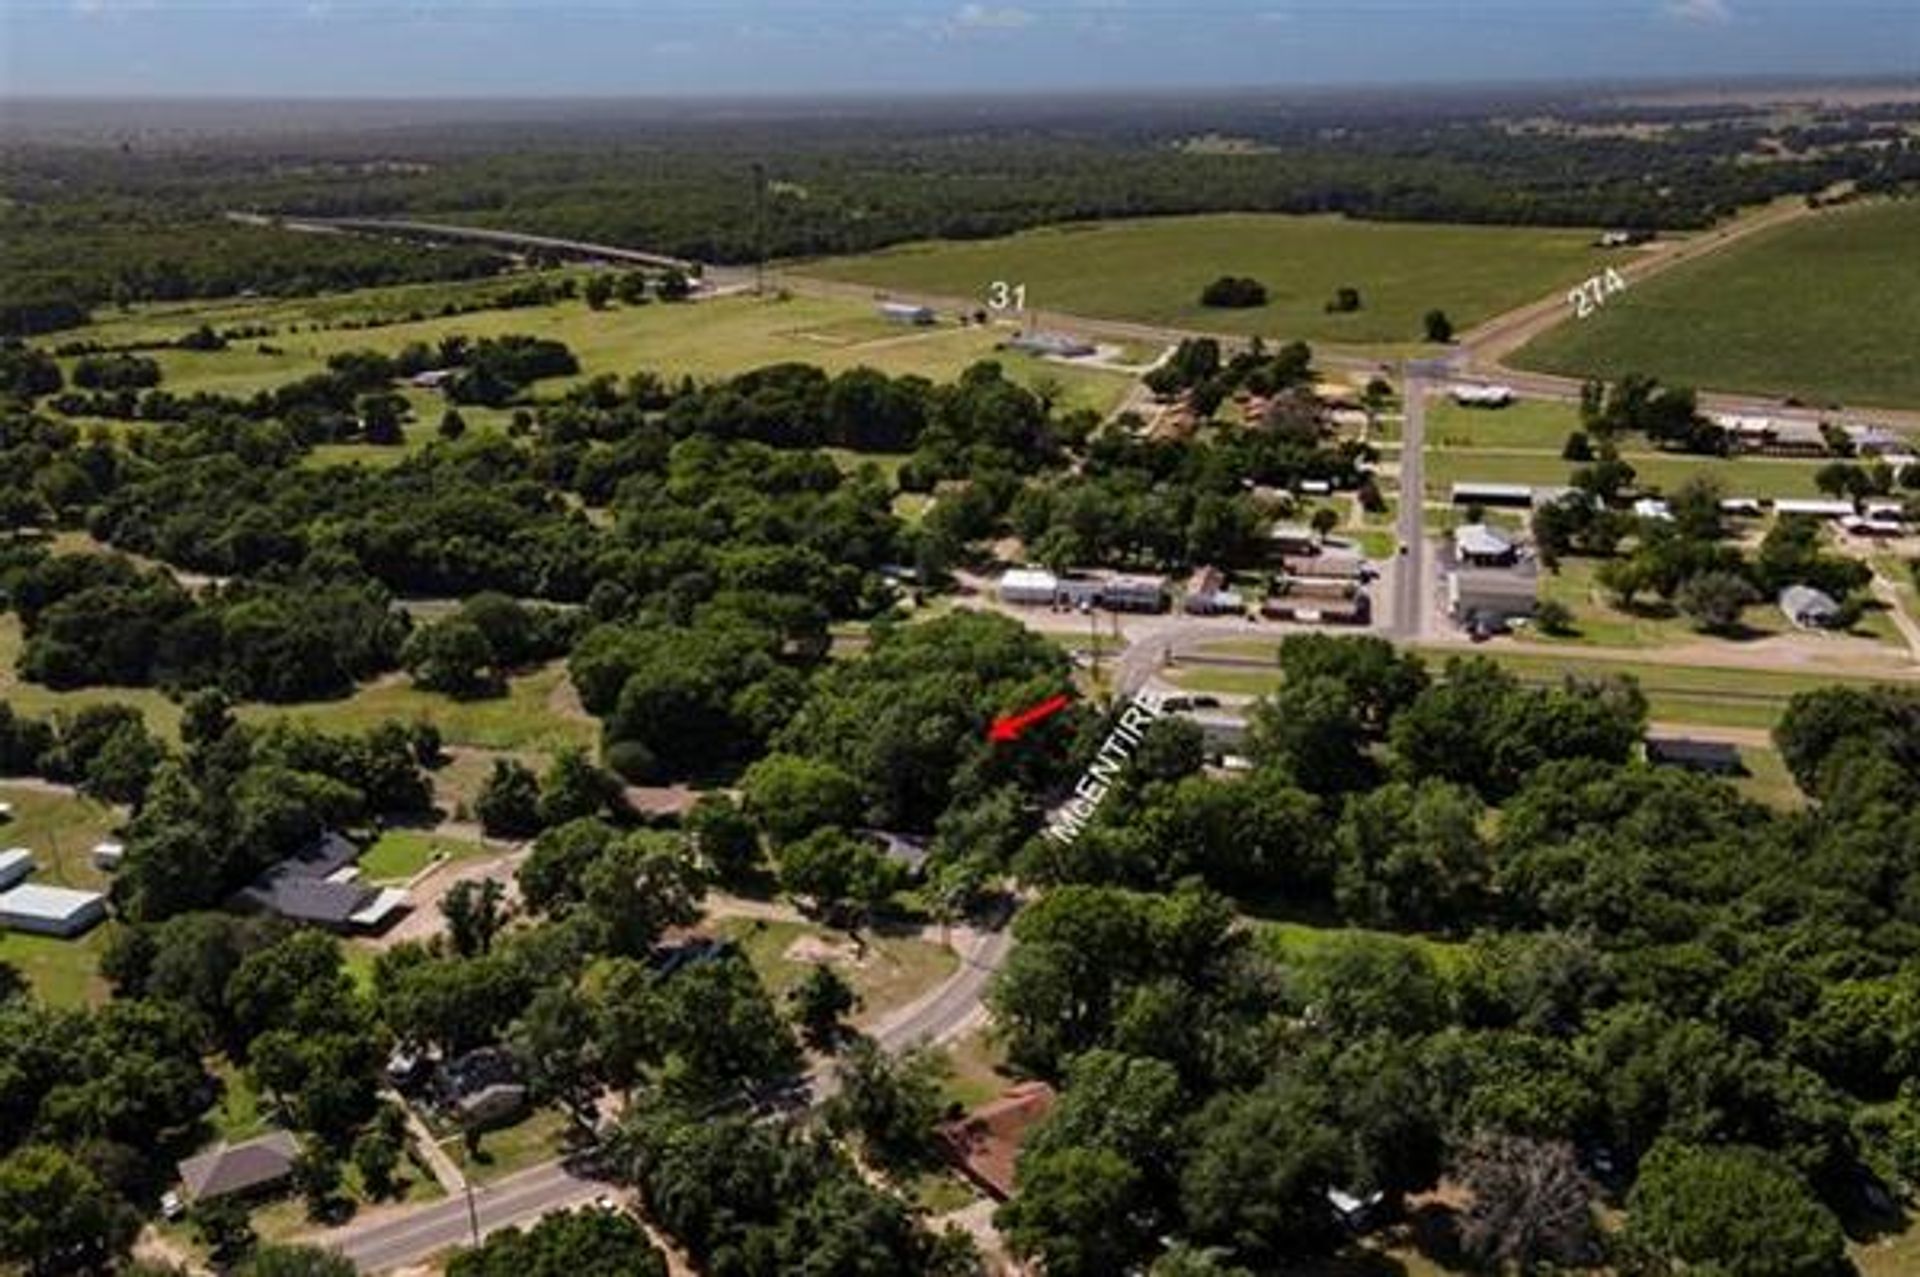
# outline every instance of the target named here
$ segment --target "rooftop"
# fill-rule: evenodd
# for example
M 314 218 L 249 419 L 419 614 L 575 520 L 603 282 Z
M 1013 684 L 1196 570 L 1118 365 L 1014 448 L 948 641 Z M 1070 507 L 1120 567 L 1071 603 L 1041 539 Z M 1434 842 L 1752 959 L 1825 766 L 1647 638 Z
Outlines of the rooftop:
M 1028 1132 L 1050 1112 L 1056 1093 L 1044 1082 L 1028 1082 L 1012 1088 L 1002 1096 L 939 1128 L 940 1140 L 963 1173 L 1001 1201 L 1011 1196 L 1014 1184 L 1014 1165 Z
M 104 899 L 103 893 L 56 886 L 29 883 L 20 885 L 0 893 L 0 914 L 58 920 L 71 918 L 96 905 Z
M 270 1184 L 287 1177 L 300 1150 L 297 1140 L 288 1131 L 275 1131 L 244 1143 L 221 1147 L 178 1163 L 178 1173 L 189 1197 L 195 1200 L 211 1199 Z

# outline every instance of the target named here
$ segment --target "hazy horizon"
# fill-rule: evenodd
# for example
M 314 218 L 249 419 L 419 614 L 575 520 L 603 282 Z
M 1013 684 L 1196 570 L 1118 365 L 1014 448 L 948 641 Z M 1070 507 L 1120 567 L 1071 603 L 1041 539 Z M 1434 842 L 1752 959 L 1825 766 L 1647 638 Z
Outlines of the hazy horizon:
M 946 0 L 653 0 L 641 7 L 604 0 L 410 0 L 402 5 L 352 0 L 0 0 L 0 95 L 27 98 L 390 100 L 747 97 L 1192 89 L 1207 84 L 1297 89 L 1375 86 L 1657 81 L 1768 77 L 1806 79 L 1905 76 L 1920 71 L 1920 10 L 1909 0 L 1478 0 L 1200 0 L 1053 0 L 1049 3 L 956 3 Z

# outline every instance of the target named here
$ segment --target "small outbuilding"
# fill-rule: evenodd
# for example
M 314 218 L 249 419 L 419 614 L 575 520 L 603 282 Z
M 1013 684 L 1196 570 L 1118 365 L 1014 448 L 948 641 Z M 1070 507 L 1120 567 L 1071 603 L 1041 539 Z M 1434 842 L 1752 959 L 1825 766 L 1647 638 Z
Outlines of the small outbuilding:
M 1478 385 L 1465 383 L 1453 385 L 1448 394 L 1455 404 L 1464 407 L 1491 408 L 1502 408 L 1512 404 L 1514 396 L 1512 389 L 1508 386 L 1496 384 Z
M 1675 737 L 1650 737 L 1645 741 L 1646 755 L 1649 763 L 1713 775 L 1736 776 L 1746 774 L 1747 769 L 1737 746 L 1724 742 Z
M 916 326 L 930 326 L 936 323 L 936 315 L 932 308 L 925 306 L 899 302 L 884 302 L 878 308 L 881 316 L 891 322 Z
M 1857 513 L 1852 501 L 1835 499 L 1798 499 L 1788 498 L 1776 500 L 1774 504 L 1774 514 L 1781 516 L 1793 516 L 1832 520 L 1842 519 Z
M 23 880 L 34 870 L 35 863 L 30 849 L 19 847 L 0 850 L 0 890 L 4 890 L 17 884 Z
M 1822 591 L 1806 585 L 1791 585 L 1782 590 L 1778 600 L 1782 613 L 1796 626 L 1803 629 L 1830 628 L 1839 622 L 1841 607 L 1833 598 Z
M 104 872 L 115 872 L 121 867 L 125 857 L 125 846 L 117 841 L 108 840 L 97 843 L 91 848 L 90 857 L 95 867 Z
M 1037 330 L 1019 334 L 1005 342 L 1009 349 L 1044 357 L 1072 359 L 1089 357 L 1097 353 L 1097 347 L 1087 340 L 1067 333 Z
M 106 899 L 103 893 L 56 886 L 28 883 L 16 886 L 0 894 L 0 926 L 19 931 L 65 938 L 77 937 L 103 921 L 106 915 Z

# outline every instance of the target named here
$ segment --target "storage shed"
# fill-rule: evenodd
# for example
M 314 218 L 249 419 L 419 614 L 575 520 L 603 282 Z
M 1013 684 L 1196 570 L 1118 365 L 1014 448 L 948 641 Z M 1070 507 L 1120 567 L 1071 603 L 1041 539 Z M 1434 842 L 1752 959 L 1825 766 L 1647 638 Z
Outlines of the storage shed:
M 11 887 L 23 880 L 31 873 L 34 867 L 34 861 L 31 853 L 27 848 L 15 847 L 0 851 L 0 891 Z

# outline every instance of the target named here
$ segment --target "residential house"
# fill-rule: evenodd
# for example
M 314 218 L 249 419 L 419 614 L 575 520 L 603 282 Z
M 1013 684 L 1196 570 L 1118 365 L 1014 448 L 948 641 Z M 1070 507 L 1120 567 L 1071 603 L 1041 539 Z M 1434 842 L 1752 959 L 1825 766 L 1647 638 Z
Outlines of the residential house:
M 271 866 L 239 893 L 240 902 L 296 922 L 339 932 L 377 932 L 393 922 L 409 908 L 407 893 L 401 889 L 373 887 L 358 881 L 359 848 L 337 832 L 328 832 L 298 853 Z
M 1840 499 L 1803 499 L 1783 498 L 1775 501 L 1773 508 L 1776 515 L 1804 517 L 1827 520 L 1839 520 L 1855 514 L 1856 508 L 1852 501 Z
M 524 1111 L 528 1101 L 528 1091 L 511 1053 L 500 1047 L 482 1047 L 441 1065 L 433 1084 L 435 1099 L 441 1109 L 467 1127 L 486 1127 L 509 1121 Z
M 1057 1095 L 1045 1082 L 1029 1082 L 1017 1086 L 960 1119 L 940 1125 L 936 1133 L 942 1147 L 959 1171 L 989 1195 L 1002 1202 L 1011 1197 L 1014 1189 L 1014 1169 L 1021 1148 L 1032 1129 L 1051 1111 Z
M 276 1190 L 289 1182 L 301 1148 L 293 1135 L 285 1131 L 274 1131 L 243 1143 L 221 1146 L 209 1152 L 178 1162 L 177 1170 L 186 1200 L 197 1204 L 230 1197 L 260 1195 Z

